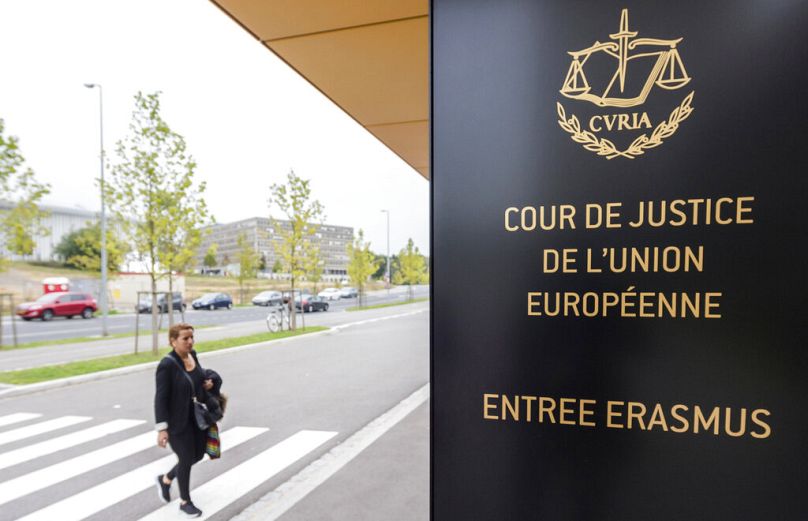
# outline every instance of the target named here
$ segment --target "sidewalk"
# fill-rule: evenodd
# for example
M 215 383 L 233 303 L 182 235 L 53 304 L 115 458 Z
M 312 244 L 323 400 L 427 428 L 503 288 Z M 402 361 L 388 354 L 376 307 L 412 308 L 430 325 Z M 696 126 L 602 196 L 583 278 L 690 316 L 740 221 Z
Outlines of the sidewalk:
M 310 521 L 314 520 L 321 521 L 425 521 L 429 519 L 429 404 L 427 400 L 368 447 L 335 474 L 278 517 L 274 514 L 275 506 L 271 497 L 260 500 L 244 512 L 235 517 L 230 521 Z

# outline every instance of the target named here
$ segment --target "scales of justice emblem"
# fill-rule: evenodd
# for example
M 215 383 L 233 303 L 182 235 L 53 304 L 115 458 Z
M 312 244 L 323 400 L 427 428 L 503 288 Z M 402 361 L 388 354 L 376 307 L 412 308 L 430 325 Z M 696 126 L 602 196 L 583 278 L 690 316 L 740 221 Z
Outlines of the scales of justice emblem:
M 636 38 L 638 32 L 629 30 L 628 9 L 622 9 L 619 32 L 609 35 L 612 41 L 595 43 L 585 49 L 567 52 L 573 58 L 560 92 L 569 99 L 588 102 L 598 107 L 613 107 L 624 109 L 643 105 L 654 88 L 675 91 L 691 82 L 677 48 L 682 39 Z M 680 123 L 689 117 L 693 110 L 691 105 L 694 94 L 692 90 L 671 113 L 668 118 L 653 126 L 647 112 L 622 112 L 594 115 L 588 121 L 588 126 L 582 126 L 578 116 L 568 113 L 561 103 L 557 102 L 558 123 L 574 140 L 588 150 L 608 159 L 619 157 L 633 159 L 660 145 L 678 130 Z M 641 135 L 622 151 L 610 139 L 596 135 L 602 132 L 636 131 L 642 129 L 654 129 Z M 605 57 L 607 73 L 600 84 L 587 78 L 586 73 L 590 61 L 601 60 L 599 72 L 603 73 Z

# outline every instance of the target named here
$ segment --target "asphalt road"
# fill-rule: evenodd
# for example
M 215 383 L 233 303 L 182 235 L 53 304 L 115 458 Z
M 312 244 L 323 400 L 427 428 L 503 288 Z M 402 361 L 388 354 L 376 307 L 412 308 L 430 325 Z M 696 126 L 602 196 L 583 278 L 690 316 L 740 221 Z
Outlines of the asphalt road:
M 213 520 L 229 519 L 266 494 L 290 483 L 290 479 L 316 460 L 327 461 L 329 452 L 429 382 L 428 311 L 363 323 L 324 334 L 307 336 L 251 349 L 200 355 L 202 365 L 222 373 L 231 402 L 222 429 L 223 457 L 217 461 L 196 464 L 192 474 L 192 499 Z M 16 397 L 0 398 L 0 520 L 22 519 L 175 519 L 177 505 L 161 506 L 151 480 L 174 464 L 172 452 L 155 447 L 156 436 L 152 429 L 154 380 L 153 369 Z M 414 421 L 403 421 L 314 491 L 295 504 L 280 520 L 336 519 L 416 521 L 428 518 L 428 469 L 426 448 L 425 409 L 421 406 Z M 371 507 L 402 500 L 402 490 L 410 491 L 405 503 L 381 513 Z M 423 437 L 412 454 L 402 452 L 411 436 Z M 104 428 L 115 432 L 98 435 Z
M 79 318 L 68 319 L 64 317 L 57 317 L 48 322 L 37 320 L 26 322 L 20 319 L 15 319 L 18 343 L 23 343 L 84 337 L 100 336 L 101 321 L 98 317 L 87 320 Z M 185 314 L 185 320 L 197 326 L 217 326 L 263 319 L 267 316 L 267 308 L 259 306 L 235 307 L 231 310 L 220 309 L 213 311 L 188 309 Z M 133 333 L 138 319 L 140 331 L 149 331 L 151 327 L 151 316 L 147 314 L 138 315 L 126 314 L 108 316 L 108 332 L 112 334 Z M 384 291 L 371 292 L 367 297 L 367 305 L 398 301 L 402 300 L 406 294 L 406 288 L 397 287 L 388 292 Z M 329 302 L 329 311 L 338 311 L 357 305 L 357 299 L 342 299 Z M 2 342 L 5 346 L 11 343 L 11 325 L 9 317 L 2 320 Z M 428 286 L 418 286 L 413 289 L 417 298 L 428 296 Z M 167 315 L 163 313 L 161 327 L 166 327 Z M 174 317 L 180 317 L 177 312 Z
M 0 371 L 18 370 L 49 365 L 56 365 L 74 361 L 135 352 L 135 336 L 120 338 L 100 339 L 77 343 L 70 343 L 20 349 L 0 350 Z M 297 316 L 297 326 L 301 326 L 304 319 L 306 326 L 319 326 L 332 327 L 353 322 L 409 312 L 413 309 L 428 307 L 428 303 L 413 303 L 415 304 L 352 312 L 346 312 L 344 306 L 324 312 L 307 313 Z M 204 327 L 204 322 L 198 320 L 200 315 L 204 316 L 209 313 L 213 315 L 229 315 L 227 311 L 215 312 L 197 312 L 198 314 L 186 316 L 186 320 L 196 327 L 195 339 L 200 342 L 268 332 L 266 321 L 267 309 L 262 307 L 258 311 L 257 318 L 243 322 L 232 322 L 225 325 Z M 139 352 L 149 351 L 151 347 L 151 336 L 148 332 L 139 336 L 138 347 Z M 162 333 L 158 339 L 160 347 L 167 345 L 166 333 Z

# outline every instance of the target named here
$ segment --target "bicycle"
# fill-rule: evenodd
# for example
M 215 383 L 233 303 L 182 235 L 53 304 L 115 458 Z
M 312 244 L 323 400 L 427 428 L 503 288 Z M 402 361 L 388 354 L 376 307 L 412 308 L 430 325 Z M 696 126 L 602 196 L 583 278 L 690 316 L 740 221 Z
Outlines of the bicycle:
M 281 305 L 269 313 L 266 320 L 268 329 L 271 333 L 276 333 L 280 331 L 285 327 L 289 331 L 291 328 L 289 314 L 285 312 L 285 306 Z

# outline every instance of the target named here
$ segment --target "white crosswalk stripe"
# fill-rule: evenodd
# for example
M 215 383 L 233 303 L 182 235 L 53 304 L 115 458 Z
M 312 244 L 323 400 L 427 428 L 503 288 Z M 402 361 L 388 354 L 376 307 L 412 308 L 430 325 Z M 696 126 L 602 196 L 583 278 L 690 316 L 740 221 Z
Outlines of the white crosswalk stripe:
M 157 455 L 155 431 L 141 432 L 146 420 L 136 419 L 116 419 L 64 434 L 55 431 L 92 420 L 83 416 L 63 416 L 0 432 L 0 445 L 54 432 L 49 439 L 32 439 L 30 444 L 0 453 L 0 469 L 15 467 L 11 479 L 0 478 L 0 520 L 15 519 L 22 521 L 79 521 L 108 510 L 112 516 L 121 516 L 115 509 L 124 510 L 126 518 L 143 514 L 158 504 L 158 499 L 150 497 L 150 501 L 132 511 L 126 500 L 155 487 L 155 477 L 167 471 L 176 461 L 176 455 L 169 450 L 146 464 L 153 452 L 138 454 L 151 448 Z M 302 430 L 258 454 L 249 449 L 235 454 L 252 454 L 242 461 L 226 458 L 216 463 L 226 470 L 190 492 L 201 501 L 205 519 L 218 513 L 336 436 L 337 432 Z M 222 432 L 221 437 L 224 456 L 233 448 L 247 443 L 267 432 L 269 428 L 237 426 Z M 172 502 L 146 515 L 142 519 L 149 521 L 177 518 L 179 498 Z M 87 484 L 68 497 L 53 498 L 54 489 L 49 488 L 82 475 L 78 482 Z M 0 427 L 42 418 L 42 414 L 23 412 L 0 416 Z M 60 451 L 73 448 L 57 462 L 43 468 L 41 463 L 30 471 L 24 466 L 48 455 L 58 460 Z M 108 435 L 122 433 L 129 429 L 138 429 L 121 441 L 103 446 Z M 139 467 L 127 466 L 126 459 L 137 455 Z M 105 473 L 107 477 L 100 483 L 97 476 Z M 172 494 L 177 495 L 176 483 Z M 25 501 L 15 502 L 27 496 Z
M 155 446 L 156 440 L 156 433 L 148 432 L 137 436 L 51 466 L 18 477 L 0 484 L 0 505 L 45 488 L 141 451 Z
M 65 416 L 55 419 L 46 421 L 0 433 L 0 446 L 9 443 L 49 432 L 91 420 L 89 417 L 73 416 Z
M 41 414 L 31 413 L 15 413 L 7 415 L 4 416 L 0 416 L 0 427 L 1 427 L 41 417 Z
M 18 520 L 21 521 L 51 521 L 55 519 L 62 521 L 80 520 L 96 513 L 146 489 L 154 486 L 156 476 L 167 471 L 176 461 L 176 456 L 172 454 L 150 463 L 46 507 Z M 221 434 L 221 439 L 225 452 L 267 431 L 265 428 L 235 427 Z
M 287 467 L 336 435 L 336 432 L 314 431 L 301 431 L 192 491 L 192 497 L 204 498 L 204 502 L 199 505 L 204 514 L 198 519 L 203 520 L 218 512 L 237 499 Z M 141 521 L 176 520 L 179 504 L 179 498 L 171 503 L 142 518 Z
M 0 454 L 0 470 L 27 461 L 50 454 L 127 429 L 145 423 L 144 420 L 117 419 L 109 422 L 28 446 Z

